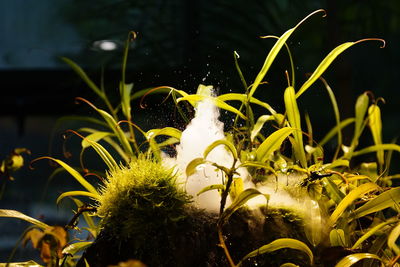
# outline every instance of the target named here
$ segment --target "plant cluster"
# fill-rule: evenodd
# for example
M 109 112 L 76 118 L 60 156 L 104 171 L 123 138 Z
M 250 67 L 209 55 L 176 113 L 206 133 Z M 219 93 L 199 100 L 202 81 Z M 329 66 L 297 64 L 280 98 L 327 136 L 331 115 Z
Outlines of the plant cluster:
M 339 112 L 339 107 L 333 91 L 321 76 L 335 59 L 348 48 L 365 41 L 385 41 L 373 38 L 341 44 L 330 52 L 301 86 L 296 86 L 293 60 L 287 41 L 295 30 L 310 16 L 325 11 L 317 10 L 281 36 L 264 36 L 276 40 L 254 82 L 249 84 L 243 75 L 239 65 L 239 55 L 234 52 L 234 59 L 243 87 L 243 93 L 230 93 L 214 96 L 199 90 L 197 94 L 189 94 L 184 91 L 169 87 L 159 87 L 133 92 L 133 84 L 125 83 L 125 70 L 130 42 L 136 37 L 134 33 L 130 34 L 126 43 L 122 66 L 122 77 L 119 85 L 120 103 L 115 107 L 111 104 L 103 87 L 98 87 L 77 64 L 69 59 L 64 59 L 104 103 L 108 111 L 101 109 L 84 99 L 77 98 L 94 109 L 102 120 L 91 118 L 79 118 L 96 123 L 99 128 L 83 128 L 72 132 L 82 137 L 82 150 L 92 147 L 106 164 L 108 175 L 103 185 L 96 188 L 75 168 L 58 159 L 45 157 L 56 162 L 76 179 L 87 191 L 72 191 L 61 194 L 56 203 L 66 197 L 72 198 L 86 217 L 91 235 L 97 237 L 97 227 L 75 196 L 88 197 L 95 201 L 91 205 L 99 209 L 91 215 L 102 215 L 101 225 L 113 224 L 113 220 L 126 220 L 118 235 L 124 235 L 130 232 L 146 231 L 147 224 L 154 222 L 154 212 L 164 212 L 171 221 L 179 218 L 179 211 L 187 202 L 187 196 L 176 187 L 174 175 L 168 170 L 161 168 L 161 152 L 164 148 L 179 143 L 182 131 L 171 127 L 145 131 L 132 122 L 131 101 L 156 92 L 167 92 L 173 99 L 179 112 L 186 117 L 184 102 L 194 107 L 201 101 L 210 100 L 219 108 L 226 110 L 235 116 L 234 122 L 225 134 L 225 138 L 215 141 L 205 149 L 202 156 L 191 161 L 186 168 L 186 176 L 190 178 L 200 164 L 210 163 L 225 175 L 222 182 L 203 189 L 200 193 L 210 190 L 217 190 L 221 193 L 220 208 L 216 225 L 219 243 L 230 266 L 241 266 L 263 254 L 272 253 L 281 249 L 293 249 L 306 256 L 311 266 L 318 263 L 318 245 L 341 250 L 333 261 L 338 267 L 350 266 L 361 261 L 366 267 L 380 264 L 397 267 L 400 256 L 400 249 L 396 242 L 400 234 L 400 223 L 397 204 L 400 200 L 400 188 L 393 186 L 393 181 L 400 175 L 390 175 L 389 170 L 392 151 L 400 152 L 400 145 L 382 143 L 382 123 L 379 102 L 366 92 L 358 97 L 354 109 L 354 117 L 342 119 Z M 254 187 L 244 189 L 244 177 L 237 177 L 239 168 L 245 168 L 259 182 L 270 176 L 279 177 L 293 173 L 302 174 L 297 186 L 307 191 L 307 210 L 310 214 L 305 231 L 309 242 L 303 242 L 293 238 L 279 238 L 243 256 L 240 261 L 235 261 L 224 236 L 224 227 L 232 216 L 251 199 L 261 195 L 268 200 L 275 196 L 265 194 Z M 303 116 L 298 107 L 298 102 L 305 92 L 319 79 L 324 83 L 335 115 L 336 125 L 319 141 L 313 140 L 313 130 L 309 116 Z M 279 112 L 266 102 L 255 97 L 256 91 L 264 81 L 275 58 L 284 47 L 291 61 L 290 71 L 287 75 L 288 85 L 283 94 L 285 111 Z M 233 164 L 227 167 L 207 160 L 209 153 L 219 146 L 223 146 L 232 156 Z M 73 242 L 64 249 L 63 254 L 66 258 L 89 246 L 90 242 Z M 368 128 L 373 138 L 374 145 L 359 149 L 359 140 Z M 355 157 L 374 152 L 377 161 L 362 163 L 354 167 Z M 342 129 L 353 125 L 353 136 L 349 145 L 343 142 Z M 0 216 L 16 217 L 38 224 L 39 223 L 20 214 L 2 210 Z M 336 144 L 336 149 L 328 162 L 323 150 L 328 145 Z M 119 161 L 103 146 L 105 142 L 119 155 Z M 257 116 L 253 110 L 255 105 L 262 109 L 263 113 Z M 145 140 L 144 144 L 138 144 L 137 135 L 142 135 Z M 320 225 L 325 225 L 327 239 L 322 241 L 324 229 Z M 230 194 L 233 200 L 231 204 L 226 204 Z M 297 266 L 289 262 L 280 266 Z

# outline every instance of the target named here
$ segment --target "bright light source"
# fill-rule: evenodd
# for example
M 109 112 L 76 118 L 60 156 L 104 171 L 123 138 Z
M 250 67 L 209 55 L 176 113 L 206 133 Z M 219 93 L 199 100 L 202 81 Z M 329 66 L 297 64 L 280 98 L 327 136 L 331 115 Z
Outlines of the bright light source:
M 114 41 L 110 40 L 98 40 L 100 41 L 95 41 L 93 44 L 94 47 L 100 50 L 106 51 L 110 51 L 114 50 L 118 48 L 118 44 Z

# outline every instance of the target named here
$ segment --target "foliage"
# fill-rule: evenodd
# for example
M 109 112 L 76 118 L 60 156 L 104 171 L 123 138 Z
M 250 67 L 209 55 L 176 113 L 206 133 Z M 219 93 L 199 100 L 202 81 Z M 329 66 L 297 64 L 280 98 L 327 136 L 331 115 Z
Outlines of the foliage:
M 125 84 L 125 70 L 130 42 L 137 36 L 131 32 L 125 45 L 120 88 L 120 104 L 114 107 L 109 100 L 103 87 L 98 87 L 75 62 L 69 59 L 64 59 L 104 103 L 107 110 L 99 108 L 83 98 L 76 99 L 89 105 L 103 121 L 98 129 L 84 128 L 70 132 L 82 138 L 82 152 L 91 146 L 105 163 L 107 176 L 102 185 L 92 186 L 81 173 L 61 160 L 48 157 L 66 169 L 87 191 L 73 191 L 62 193 L 57 202 L 65 197 L 78 196 L 89 197 L 89 206 L 98 210 L 94 214 L 101 217 L 101 226 L 109 226 L 119 238 L 134 236 L 139 238 L 149 233 L 149 229 L 163 226 L 165 222 L 156 220 L 160 213 L 171 222 L 178 221 L 189 198 L 176 184 L 176 174 L 161 165 L 161 151 L 166 147 L 178 143 L 181 136 L 180 130 L 170 127 L 145 131 L 132 121 L 131 100 L 157 92 L 168 92 L 172 97 L 180 113 L 184 114 L 183 102 L 194 107 L 203 100 L 211 100 L 218 108 L 226 110 L 235 118 L 225 133 L 225 138 L 215 141 L 206 148 L 201 157 L 195 159 L 186 166 L 187 177 L 198 171 L 198 165 L 209 163 L 224 175 L 221 184 L 212 185 L 200 191 L 218 190 L 221 194 L 217 226 L 219 244 L 223 249 L 230 266 L 241 266 L 247 259 L 282 249 L 294 249 L 307 256 L 310 264 L 322 265 L 324 260 L 317 247 L 338 247 L 343 254 L 334 259 L 335 266 L 350 266 L 362 259 L 366 266 L 379 261 L 386 266 L 394 266 L 400 257 L 400 249 L 397 243 L 400 232 L 400 223 L 398 216 L 399 187 L 393 186 L 393 180 L 400 176 L 389 174 L 391 150 L 400 152 L 400 145 L 383 143 L 381 113 L 378 102 L 370 93 L 361 94 L 355 103 L 354 117 L 341 120 L 337 101 L 331 88 L 321 76 L 338 56 L 350 47 L 365 41 L 384 41 L 376 38 L 364 39 L 339 45 L 326 56 L 304 83 L 297 88 L 295 84 L 294 63 L 287 42 L 293 32 L 311 16 L 325 11 L 317 10 L 279 37 L 274 37 L 276 41 L 254 81 L 249 86 L 240 68 L 237 53 L 235 53 L 235 64 L 244 87 L 244 93 L 231 93 L 214 96 L 208 92 L 210 87 L 201 86 L 195 95 L 169 87 L 159 87 L 133 93 L 133 84 Z M 310 217 L 307 232 L 308 244 L 297 239 L 279 238 L 252 251 L 235 263 L 224 237 L 224 226 L 232 215 L 239 209 L 245 207 L 250 199 L 260 196 L 264 197 L 267 203 L 271 196 L 255 188 L 243 188 L 244 177 L 238 177 L 239 168 L 246 168 L 254 179 L 254 183 L 261 183 L 272 176 L 278 178 L 292 173 L 303 174 L 294 187 L 308 194 L 301 200 L 307 204 Z M 301 98 L 320 78 L 324 84 L 334 111 L 336 124 L 319 142 L 313 139 L 313 131 L 310 116 L 301 114 L 298 103 Z M 283 93 L 284 110 L 279 113 L 269 104 L 255 97 L 277 55 L 284 46 L 288 49 L 291 73 L 285 73 L 289 84 Z M 223 166 L 207 159 L 210 152 L 222 145 L 234 160 L 231 166 Z M 360 149 L 360 138 L 364 135 L 366 128 L 370 129 L 374 145 Z M 342 128 L 354 125 L 353 135 L 349 144 L 345 144 L 342 135 Z M 362 155 L 372 153 L 377 160 L 359 163 L 356 158 Z M 90 232 L 96 237 L 98 229 L 93 222 L 88 222 Z M 332 156 L 325 153 L 329 144 L 338 146 Z M 329 239 L 324 243 L 319 236 L 324 229 Z M 73 199 L 82 212 L 87 211 L 82 204 Z M 87 244 L 74 243 L 82 250 Z M 255 107 L 262 110 L 261 114 L 254 113 Z M 138 143 L 139 136 L 145 139 L 144 143 Z M 230 205 L 227 200 L 230 195 L 233 201 Z M 287 263 L 282 266 L 293 266 L 295 263 Z M 166 137 L 160 142 L 159 136 Z
M 147 236 L 151 234 L 161 227 L 165 227 L 172 223 L 182 219 L 184 207 L 190 200 L 186 193 L 176 185 L 176 176 L 171 169 L 166 168 L 154 160 L 141 156 L 132 160 L 128 166 L 122 166 L 116 170 L 110 172 L 107 176 L 105 183 L 100 190 L 100 196 L 98 199 L 97 215 L 103 218 L 101 224 L 112 230 L 113 235 L 121 239 L 133 238 L 145 241 Z M 159 218 L 167 218 L 164 220 L 159 220 Z

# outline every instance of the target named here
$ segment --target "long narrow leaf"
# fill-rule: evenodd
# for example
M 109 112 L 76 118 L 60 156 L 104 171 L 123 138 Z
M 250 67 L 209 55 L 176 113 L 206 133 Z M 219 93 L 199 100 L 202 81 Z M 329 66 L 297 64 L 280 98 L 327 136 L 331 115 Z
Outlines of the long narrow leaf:
M 282 142 L 295 130 L 289 127 L 285 127 L 276 131 L 267 137 L 261 144 L 256 151 L 256 156 L 257 160 L 261 162 L 265 162 L 272 153 L 278 149 L 279 149 L 282 143 Z
M 238 154 L 236 149 L 234 145 L 230 142 L 226 140 L 222 139 L 221 140 L 217 140 L 212 143 L 204 150 L 203 155 L 204 158 L 207 158 L 208 154 L 215 148 L 220 145 L 224 145 L 232 154 L 233 158 L 236 159 L 238 158 Z
M 77 180 L 85 189 L 94 194 L 98 194 L 97 190 L 89 183 L 86 180 L 80 173 L 73 168 L 69 166 L 69 165 L 62 161 L 54 158 L 45 156 L 37 159 L 35 161 L 42 159 L 48 159 L 53 161 L 60 165 Z
M 264 78 L 273 62 L 281 49 L 293 32 L 306 20 L 311 16 L 317 13 L 322 12 L 326 13 L 325 12 L 325 11 L 321 9 L 316 11 L 315 11 L 306 17 L 294 27 L 285 32 L 276 42 L 274 46 L 272 48 L 267 56 L 263 65 L 260 71 L 256 77 L 254 82 L 248 95 L 248 97 L 252 97 L 255 92 L 257 88 Z
M 364 216 L 368 214 L 380 211 L 398 204 L 400 201 L 400 187 L 395 187 L 397 188 L 392 188 L 388 190 L 371 200 L 370 200 L 366 203 L 357 209 L 351 214 L 351 218 L 356 219 Z
M 69 191 L 61 194 L 57 199 L 56 203 L 59 204 L 59 203 L 63 198 L 73 196 L 85 196 L 90 197 L 94 199 L 98 199 L 99 198 L 99 194 L 94 194 L 90 192 L 84 191 Z
M 395 151 L 400 152 L 400 146 L 395 144 L 380 144 L 382 145 L 378 145 L 370 146 L 366 148 L 360 150 L 353 153 L 353 157 L 365 154 L 382 150 L 391 150 Z
M 352 247 L 352 249 L 356 249 L 359 248 L 362 243 L 372 236 L 378 231 L 389 224 L 392 224 L 397 221 L 395 220 L 390 220 L 383 222 L 373 227 L 369 230 L 362 236 L 360 237 Z
M 320 142 L 317 143 L 321 146 L 324 146 L 329 140 L 341 131 L 341 129 L 354 122 L 356 120 L 353 118 L 349 118 L 347 119 L 346 119 L 341 122 L 329 131 Z
M 314 257 L 312 252 L 306 244 L 298 240 L 289 238 L 282 238 L 275 240 L 268 244 L 261 247 L 260 248 L 249 253 L 239 262 L 238 266 L 242 266 L 241 265 L 244 261 L 248 259 L 262 254 L 274 252 L 274 251 L 286 248 L 295 249 L 303 252 L 307 254 L 310 260 L 311 265 L 313 265 L 313 259 Z
M 379 189 L 379 186 L 373 183 L 367 183 L 359 186 L 351 191 L 338 205 L 334 211 L 331 215 L 329 219 L 329 223 L 330 225 L 334 225 L 339 218 L 347 208 L 349 206 L 357 199 L 369 192 Z
M 20 212 L 15 210 L 1 209 L 0 210 L 0 217 L 4 217 L 15 218 L 27 221 L 28 222 L 35 225 L 43 230 L 49 227 L 51 227 L 50 226 L 38 220 L 24 214 Z
M 250 135 L 251 141 L 254 141 L 255 138 L 258 134 L 264 125 L 267 121 L 274 120 L 274 117 L 271 115 L 263 115 L 259 117 L 252 130 L 251 131 L 251 137 Z
M 381 112 L 379 106 L 375 104 L 374 104 L 369 107 L 368 111 L 369 127 L 371 131 L 375 145 L 381 145 L 382 143 L 382 129 Z M 378 162 L 381 167 L 384 165 L 384 151 L 380 150 L 377 151 L 377 156 Z
M 302 132 L 300 114 L 296 100 L 294 88 L 290 86 L 285 90 L 284 95 L 284 99 L 286 110 L 286 112 L 290 126 L 296 130 L 293 134 L 295 141 L 294 151 L 297 160 L 299 160 L 302 167 L 305 168 L 307 167 L 307 162 L 305 153 L 304 149 Z
M 398 239 L 400 235 L 400 223 L 399 223 L 392 229 L 388 237 L 388 242 L 387 240 L 388 246 L 389 248 L 393 250 L 393 251 L 396 255 L 396 256 L 400 254 L 400 249 L 396 242 L 397 242 Z
M 336 264 L 335 267 L 349 267 L 361 260 L 366 259 L 374 259 L 378 260 L 382 262 L 382 259 L 378 256 L 374 254 L 368 253 L 354 253 L 356 254 L 352 254 L 345 257 Z

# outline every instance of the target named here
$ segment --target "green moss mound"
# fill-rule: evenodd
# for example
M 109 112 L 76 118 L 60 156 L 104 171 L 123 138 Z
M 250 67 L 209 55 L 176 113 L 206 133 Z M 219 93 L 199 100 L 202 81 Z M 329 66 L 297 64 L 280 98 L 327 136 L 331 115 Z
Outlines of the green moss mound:
M 101 196 L 98 203 L 98 215 L 102 217 L 101 227 L 109 230 L 113 236 L 120 239 L 124 239 L 132 237 L 143 240 L 149 235 L 158 229 L 178 221 L 183 217 L 185 205 L 190 202 L 190 198 L 176 183 L 176 176 L 172 169 L 167 169 L 158 162 L 153 159 L 148 159 L 143 156 L 133 159 L 129 166 L 122 166 L 118 169 L 109 173 L 106 181 L 104 185 L 101 189 Z

